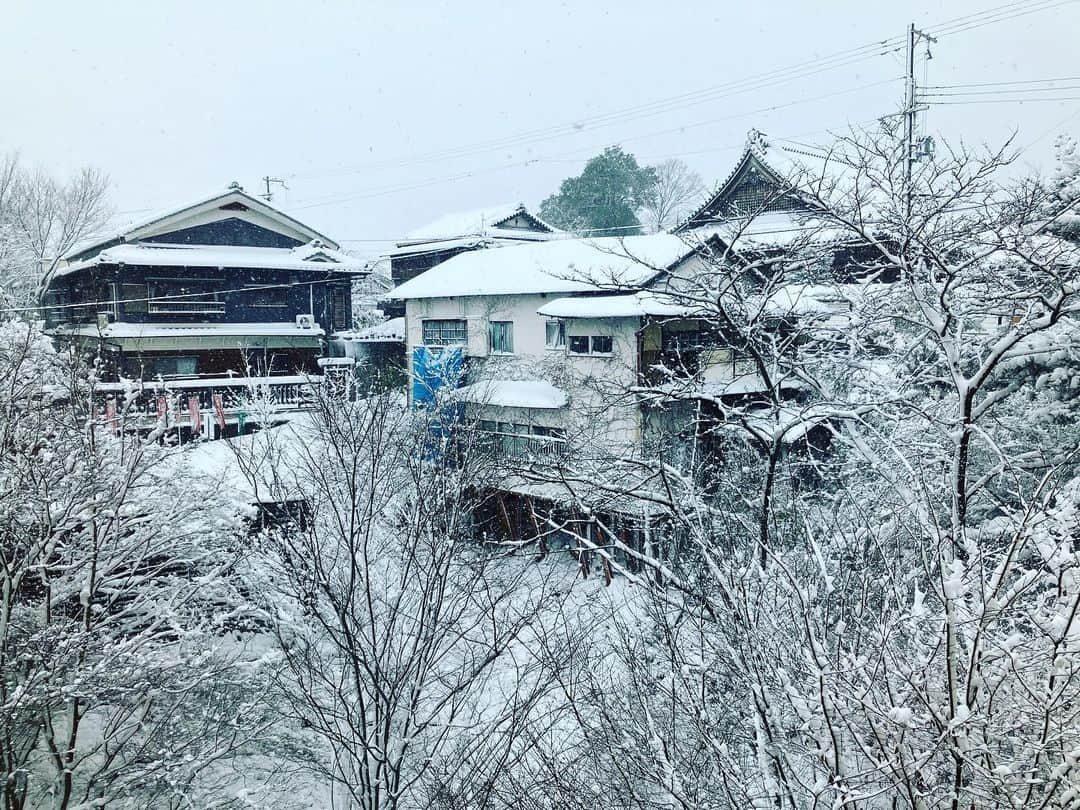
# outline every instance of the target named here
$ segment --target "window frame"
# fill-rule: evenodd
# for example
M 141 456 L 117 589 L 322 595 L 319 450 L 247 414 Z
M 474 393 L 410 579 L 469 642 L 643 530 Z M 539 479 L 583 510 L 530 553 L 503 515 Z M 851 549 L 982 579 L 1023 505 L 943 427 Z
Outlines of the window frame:
M 270 291 L 281 294 L 282 300 L 280 303 L 261 303 L 255 302 L 250 299 L 244 303 L 245 305 L 252 308 L 257 308 L 280 309 L 289 307 L 289 287 L 283 284 L 245 284 L 243 290 L 243 294 L 254 293 L 260 291 Z
M 147 299 L 147 314 L 198 315 L 210 314 L 223 315 L 225 311 L 225 303 L 222 296 L 222 283 L 219 279 L 205 278 L 150 277 L 146 279 Z M 193 291 L 191 287 L 202 287 L 202 291 Z
M 468 342 L 468 323 L 466 318 L 426 318 L 421 320 L 421 344 L 425 346 L 443 348 L 453 346 L 466 346 Z M 452 338 L 445 340 L 444 335 L 449 334 L 451 330 L 444 325 L 449 324 L 460 324 L 460 330 L 461 340 Z M 429 339 L 429 325 L 441 324 L 432 327 L 440 332 L 437 340 L 433 341 Z M 454 336 L 458 335 L 458 329 L 453 329 Z
M 506 356 L 514 355 L 514 320 L 489 320 L 488 325 L 488 350 L 490 354 Z M 506 335 L 508 348 L 498 349 L 495 346 L 495 331 L 496 326 L 501 328 L 506 327 Z
M 567 343 L 566 324 L 564 320 L 555 318 L 551 318 L 546 321 L 545 326 L 545 348 L 552 351 L 567 350 Z M 556 338 L 556 342 L 550 342 L 550 329 L 553 325 L 557 327 Z
M 606 358 L 614 356 L 614 340 L 613 336 L 607 335 L 571 335 L 567 337 L 567 351 L 568 355 L 580 357 L 595 357 Z M 584 341 L 588 351 L 576 351 L 572 348 L 574 341 Z M 609 347 L 605 350 L 597 350 L 596 345 L 597 340 L 602 341 L 607 341 Z
M 595 356 L 612 356 L 614 353 L 614 341 L 612 336 L 608 335 L 589 335 L 590 347 L 590 355 Z M 596 342 L 599 340 L 607 341 L 609 347 L 605 350 L 596 350 Z
M 576 356 L 590 356 L 591 343 L 590 336 L 586 335 L 572 335 L 567 337 L 567 353 Z M 574 349 L 574 345 L 575 341 L 581 341 L 585 341 L 585 351 L 578 351 Z

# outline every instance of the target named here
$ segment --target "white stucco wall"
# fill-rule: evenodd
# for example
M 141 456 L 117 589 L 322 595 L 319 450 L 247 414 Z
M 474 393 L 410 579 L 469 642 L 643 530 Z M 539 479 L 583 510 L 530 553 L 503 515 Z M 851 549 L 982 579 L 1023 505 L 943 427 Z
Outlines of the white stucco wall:
M 636 383 L 638 318 L 566 320 L 567 345 L 571 335 L 611 335 L 614 350 L 610 356 L 580 356 L 568 354 L 567 347 L 553 351 L 545 346 L 547 317 L 537 314 L 537 309 L 557 296 L 537 294 L 506 296 L 477 296 L 406 300 L 406 340 L 410 369 L 413 349 L 422 344 L 424 319 L 465 319 L 467 326 L 466 356 L 483 362 L 483 376 L 510 379 L 542 379 L 568 392 L 569 406 L 556 412 L 521 413 L 519 419 L 537 424 L 565 427 L 569 436 L 587 444 L 605 444 L 620 452 L 632 450 L 640 440 L 640 411 L 625 391 Z M 488 323 L 503 320 L 513 321 L 514 353 L 510 356 L 488 356 Z M 480 417 L 511 421 L 508 409 L 487 406 L 479 411 Z

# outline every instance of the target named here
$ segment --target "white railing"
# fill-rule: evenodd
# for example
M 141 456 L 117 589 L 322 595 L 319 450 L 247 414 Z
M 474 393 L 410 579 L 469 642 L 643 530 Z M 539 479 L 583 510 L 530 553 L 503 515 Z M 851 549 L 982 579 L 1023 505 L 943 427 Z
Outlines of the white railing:
M 122 410 L 127 418 L 158 420 L 159 399 L 165 398 L 165 410 L 172 418 L 178 415 L 181 422 L 188 419 L 191 398 L 196 396 L 200 411 L 212 412 L 215 407 L 214 396 L 220 394 L 222 407 L 227 416 L 264 406 L 284 410 L 301 409 L 310 406 L 314 399 L 314 389 L 324 381 L 322 376 L 284 375 L 269 377 L 246 377 L 137 381 L 133 383 L 99 383 L 96 388 L 99 399 L 115 401 L 117 411 Z
M 469 432 L 480 448 L 498 458 L 530 459 L 554 461 L 565 456 L 567 449 L 566 439 L 554 436 L 545 436 L 474 430 Z
M 161 300 L 149 299 L 148 311 L 153 314 L 223 314 L 225 310 L 225 301 L 201 301 Z

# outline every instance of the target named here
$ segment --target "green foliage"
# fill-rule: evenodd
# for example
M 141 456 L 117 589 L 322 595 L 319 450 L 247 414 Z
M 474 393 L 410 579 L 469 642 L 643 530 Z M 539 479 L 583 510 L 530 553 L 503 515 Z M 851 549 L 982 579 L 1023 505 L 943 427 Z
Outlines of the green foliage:
M 594 236 L 616 236 L 637 234 L 641 232 L 636 212 L 644 206 L 657 180 L 656 170 L 651 167 L 640 166 L 633 155 L 616 146 L 606 148 L 603 153 L 589 160 L 581 174 L 564 180 L 561 184 L 558 192 L 545 199 L 541 205 L 540 214 L 545 220 L 568 230 L 585 230 Z

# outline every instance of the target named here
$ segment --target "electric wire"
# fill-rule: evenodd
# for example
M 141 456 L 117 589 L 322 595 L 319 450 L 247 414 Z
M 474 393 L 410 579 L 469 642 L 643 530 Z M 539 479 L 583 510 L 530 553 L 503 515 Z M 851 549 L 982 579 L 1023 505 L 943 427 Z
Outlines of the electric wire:
M 554 162 L 579 162 L 563 158 L 568 155 L 586 153 L 591 154 L 611 143 L 579 148 L 550 157 L 535 157 L 490 167 L 484 167 L 441 178 L 433 178 L 402 186 L 395 186 L 378 190 L 334 195 L 330 198 L 308 201 L 302 204 L 290 206 L 291 210 L 301 210 L 398 193 L 437 184 L 470 178 L 477 174 L 526 167 L 534 164 Z M 880 81 L 760 108 L 748 111 L 641 134 L 621 141 L 627 143 L 701 127 L 736 119 L 756 115 L 806 103 L 810 103 L 845 94 L 862 91 L 898 81 L 903 77 L 893 77 Z
M 591 125 L 596 127 L 654 115 L 796 80 L 888 53 L 901 45 L 905 37 L 891 37 L 734 81 L 570 122 L 465 145 L 418 154 L 402 159 L 370 163 L 313 173 L 291 175 L 298 178 L 336 176 L 380 168 L 395 167 L 420 162 L 441 161 L 576 133 Z M 1011 3 L 947 20 L 929 29 L 934 36 L 946 36 L 1056 8 L 1078 0 L 1037 0 L 1033 3 Z

